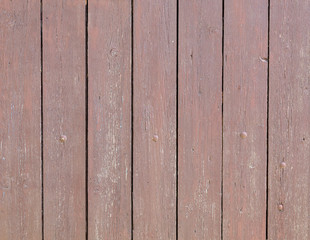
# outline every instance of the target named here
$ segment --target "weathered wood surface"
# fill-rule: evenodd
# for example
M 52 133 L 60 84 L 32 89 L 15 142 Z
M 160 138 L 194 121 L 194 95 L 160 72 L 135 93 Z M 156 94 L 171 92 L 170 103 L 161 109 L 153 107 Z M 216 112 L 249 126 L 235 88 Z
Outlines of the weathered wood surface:
M 0 240 L 25 239 L 41 240 L 41 153 L 40 126 L 41 122 L 40 81 L 40 2 L 32 0 L 16 2 L 1 0 L 0 5 L 0 236 Z
M 0 240 L 22 239 L 37 240 L 173 239 L 195 239 L 308 240 L 310 236 L 309 214 L 310 160 L 310 99 L 309 95 L 310 37 L 310 1 L 272 1 L 237 0 L 227 1 L 195 0 L 74 0 L 0 1 Z
M 270 36 L 270 67 L 269 118 L 269 172 L 268 239 L 273 240 L 279 239 L 288 240 L 310 240 L 310 223 L 309 219 L 310 207 L 310 196 L 309 192 L 310 186 L 310 96 L 309 92 L 310 84 L 310 1 L 271 1 Z
M 261 240 L 266 239 L 266 176 L 267 154 L 267 73 L 268 65 L 267 61 L 268 53 L 268 1 L 257 1 L 253 0 L 245 1 L 233 0 L 235 1 L 225 1 L 224 24 L 224 66 L 223 119 L 223 240 L 238 239 L 244 239 Z
M 178 173 L 178 199 L 179 203 L 178 212 L 178 238 L 186 240 L 191 239 L 221 239 L 221 185 L 222 145 L 222 1 L 194 1 L 180 0 L 179 5 L 179 102 L 178 131 L 179 135 L 178 148 L 178 159 L 179 164 Z
M 59 1 L 45 0 L 43 4 L 43 125 L 43 160 L 44 172 L 43 176 L 44 192 L 44 238 L 58 240 L 84 240 L 86 235 L 86 220 L 85 169 L 85 139 L 86 130 L 85 121 L 86 114 L 85 97 L 85 62 L 86 58 L 85 49 L 85 0 L 63 0 Z M 66 139 L 61 139 L 62 134 Z
M 88 2 L 88 31 L 89 35 L 88 44 L 89 48 L 88 55 L 89 95 L 88 110 L 88 153 L 89 179 L 88 202 L 89 208 L 88 213 L 89 239 L 107 240 L 114 239 L 126 240 L 131 238 L 131 1 L 107 1 L 97 0 Z
M 133 35 L 134 51 L 133 67 L 134 100 L 133 115 L 134 119 L 133 152 L 133 239 L 176 239 L 176 97 L 176 26 L 177 14 L 176 1 L 154 0 L 155 1 L 136 0 L 133 7 L 134 21 Z

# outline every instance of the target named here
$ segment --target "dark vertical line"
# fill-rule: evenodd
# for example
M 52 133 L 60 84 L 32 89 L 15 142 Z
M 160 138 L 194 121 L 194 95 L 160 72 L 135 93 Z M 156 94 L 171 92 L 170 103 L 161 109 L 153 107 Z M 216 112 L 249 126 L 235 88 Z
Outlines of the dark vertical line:
M 178 125 L 179 127 L 178 120 L 178 114 L 179 104 L 178 100 L 179 96 L 179 86 L 178 82 L 179 76 L 179 70 L 178 72 L 179 66 L 179 2 L 180 1 L 176 0 L 177 10 L 176 15 L 176 239 L 178 240 L 178 193 L 178 167 L 178 145 L 179 141 L 178 140 L 179 130 Z
M 268 58 L 267 71 L 267 123 L 266 142 L 267 148 L 266 155 L 267 153 L 266 160 L 267 158 L 266 167 L 266 239 L 268 239 L 268 207 L 269 189 L 268 191 L 269 183 L 269 176 L 268 178 L 269 172 L 269 78 L 270 54 L 270 0 L 268 0 L 268 54 L 267 52 L 268 55 L 267 60 Z
M 134 0 L 131 0 L 131 239 L 133 240 L 134 223 L 133 198 L 133 178 L 134 170 L 133 166 L 134 162 Z
M 41 67 L 41 113 L 41 212 L 42 230 L 41 228 L 42 234 L 42 240 L 44 240 L 44 180 L 44 170 L 43 163 L 44 165 L 43 158 L 43 110 L 43 0 L 40 0 L 40 43 L 41 51 L 40 55 Z
M 88 1 L 86 1 L 85 4 L 85 204 L 85 214 L 86 220 L 85 218 L 86 229 L 85 234 L 86 240 L 88 240 Z
M 86 222 L 85 221 L 86 227 L 85 232 L 86 236 L 86 240 L 88 240 L 88 1 L 86 1 L 85 4 L 85 183 L 86 181 L 85 188 L 85 202 L 86 202 L 85 206 L 85 210 Z
M 223 193 L 224 195 L 223 189 L 224 191 L 223 183 L 224 163 L 224 62 L 225 58 L 224 53 L 224 32 L 225 34 L 224 27 L 224 19 L 225 10 L 224 12 L 225 6 L 225 0 L 222 0 L 222 150 L 222 155 L 221 174 L 221 239 L 223 240 Z

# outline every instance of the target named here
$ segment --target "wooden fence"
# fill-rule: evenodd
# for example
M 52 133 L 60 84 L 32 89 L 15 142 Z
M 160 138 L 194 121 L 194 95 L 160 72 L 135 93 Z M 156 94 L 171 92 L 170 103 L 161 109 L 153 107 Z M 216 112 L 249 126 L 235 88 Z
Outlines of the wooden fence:
M 0 0 L 0 240 L 147 240 L 151 239 L 216 240 L 310 240 L 310 0 L 304 0 L 100 0 Z

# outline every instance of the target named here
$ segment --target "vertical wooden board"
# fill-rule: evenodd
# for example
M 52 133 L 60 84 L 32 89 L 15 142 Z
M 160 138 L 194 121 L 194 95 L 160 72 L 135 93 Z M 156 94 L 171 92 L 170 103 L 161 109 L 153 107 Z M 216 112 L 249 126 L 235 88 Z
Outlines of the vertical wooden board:
M 41 150 L 40 131 L 41 115 L 40 90 L 41 86 L 40 73 L 40 2 L 32 0 L 26 1 L 10 1 L 0 0 L 0 7 L 0 120 L 0 225 L 0 240 L 23 239 L 41 240 Z
M 134 34 L 133 38 L 134 44 L 134 107 L 134 139 L 133 162 L 133 224 L 134 230 L 133 239 L 176 239 L 176 233 L 176 25 L 176 0 L 156 0 L 152 1 L 134 0 Z
M 268 48 L 268 1 L 259 1 L 251 0 L 247 1 L 236 0 L 232 1 L 225 1 L 224 12 L 224 82 L 223 135 L 223 239 L 258 239 L 266 239 L 266 174 L 267 152 L 267 88 Z
M 179 203 L 178 212 L 178 238 L 186 240 L 191 239 L 221 239 L 221 176 L 222 154 L 222 2 L 196 0 L 192 1 L 182 0 L 179 3 L 179 116 L 178 120 L 179 134 L 178 154 L 179 158 L 178 187 L 178 199 Z
M 270 70 L 269 145 L 269 190 L 268 213 L 268 239 L 273 240 L 279 239 L 288 240 L 310 240 L 310 223 L 309 219 L 310 209 L 310 169 L 309 165 L 310 155 L 310 96 L 309 92 L 310 86 L 310 10 L 310 1 L 271 1 L 270 12 Z
M 44 177 L 43 181 L 44 187 L 44 239 L 66 240 L 71 239 L 80 240 L 85 239 L 86 224 L 85 207 L 86 198 L 85 191 L 85 80 L 85 0 L 63 0 L 57 1 L 51 0 L 44 0 L 43 5 L 43 119 L 43 146 Z M 64 139 L 61 141 L 62 134 Z
M 89 2 L 88 43 L 89 48 L 88 57 L 89 93 L 88 142 L 89 164 L 88 213 L 89 239 L 121 239 L 131 239 L 131 1 L 94 0 Z

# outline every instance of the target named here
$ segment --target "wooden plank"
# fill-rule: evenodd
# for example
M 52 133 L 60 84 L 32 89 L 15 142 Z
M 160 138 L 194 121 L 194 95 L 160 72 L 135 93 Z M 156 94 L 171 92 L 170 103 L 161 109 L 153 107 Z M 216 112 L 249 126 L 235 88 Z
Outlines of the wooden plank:
M 88 126 L 89 180 L 89 194 L 88 199 L 89 209 L 88 213 L 89 239 L 121 239 L 131 239 L 131 1 L 108 1 L 96 0 L 89 2 L 88 44 L 89 48 L 88 59 L 89 71 L 89 122 Z
M 176 239 L 176 233 L 176 25 L 176 1 L 154 0 L 155 1 L 135 0 L 133 9 L 134 17 L 134 71 L 134 126 L 133 175 L 133 224 L 134 230 L 133 239 Z
M 0 185 L 0 240 L 23 239 L 41 240 L 41 234 L 41 142 L 40 137 L 41 111 L 40 54 L 40 2 L 32 0 L 26 1 L 10 1 L 0 0 L 0 74 L 1 78 L 0 91 Z
M 232 1 L 225 1 L 224 19 L 224 78 L 223 147 L 223 239 L 262 239 L 266 240 L 266 174 L 267 152 L 267 88 L 268 46 L 268 1 L 259 1 L 251 0 L 247 1 L 236 0 Z
M 43 4 L 43 119 L 43 140 L 44 146 L 43 150 L 44 172 L 44 235 L 45 239 L 65 240 L 70 239 L 80 240 L 85 239 L 86 226 L 85 205 L 85 134 L 86 130 L 85 117 L 85 14 L 85 0 L 65 0 L 57 1 L 51 0 L 45 0 Z
M 186 240 L 191 239 L 221 239 L 221 177 L 222 155 L 222 5 L 222 1 L 182 0 L 179 3 L 179 122 L 179 139 L 178 150 L 179 154 L 178 191 L 179 210 L 178 217 L 178 238 Z
M 309 201 L 310 175 L 309 161 L 310 157 L 310 96 L 309 92 L 310 86 L 309 72 L 310 60 L 310 1 L 271 1 L 270 14 L 270 84 L 269 131 L 269 187 L 268 218 L 268 239 L 299 240 L 310 240 L 310 230 L 309 219 L 310 205 Z

